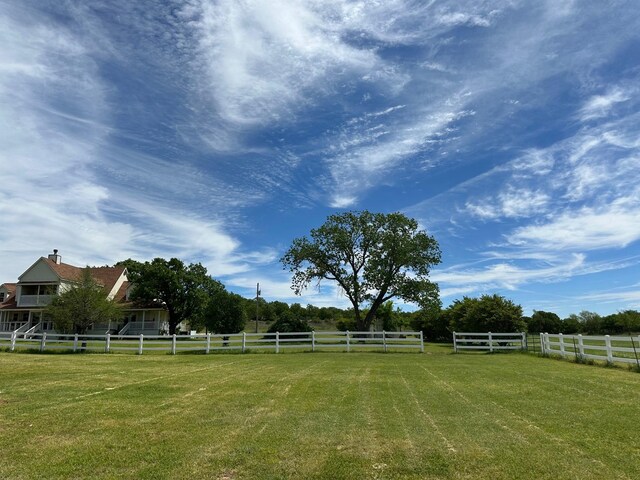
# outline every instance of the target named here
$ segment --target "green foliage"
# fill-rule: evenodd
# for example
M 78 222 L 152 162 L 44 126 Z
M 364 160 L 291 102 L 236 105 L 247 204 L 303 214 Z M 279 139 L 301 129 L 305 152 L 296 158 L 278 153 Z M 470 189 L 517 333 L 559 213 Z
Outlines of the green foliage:
M 169 333 L 174 334 L 179 323 L 183 321 L 191 321 L 196 325 L 202 317 L 202 309 L 207 305 L 208 297 L 224 288 L 221 283 L 211 278 L 207 273 L 206 268 L 199 263 L 186 265 L 181 260 L 174 258 L 167 260 L 155 257 L 154 261 L 141 263 L 130 259 L 119 263 L 127 267 L 129 280 L 133 282 L 134 286 L 131 296 L 131 300 L 147 304 L 151 303 L 163 305 L 167 309 L 169 316 Z
M 603 319 L 604 327 L 609 333 L 625 333 L 630 334 L 634 332 L 640 332 L 640 312 L 633 310 L 625 310 L 608 316 Z
M 342 317 L 337 320 L 336 325 L 337 330 L 342 331 L 353 331 L 357 330 L 355 318 L 351 317 Z
M 563 320 L 562 333 L 570 334 L 574 334 L 582 332 L 582 325 L 578 319 L 577 315 L 573 314 Z
M 619 334 L 630 334 L 640 332 L 640 312 L 633 310 L 625 310 L 604 317 L 594 312 L 586 311 L 582 311 L 578 314 L 571 314 L 568 318 L 564 319 L 562 327 L 562 333 L 584 333 L 588 335 Z
M 528 333 L 539 333 L 541 332 L 554 334 L 561 333 L 566 333 L 563 329 L 564 324 L 558 315 L 552 312 L 540 311 L 535 311 L 527 322 Z
M 579 321 L 582 325 L 583 332 L 589 335 L 599 334 L 603 332 L 602 323 L 602 317 L 598 314 L 594 312 L 585 311 L 581 311 L 577 316 Z
M 439 302 L 438 287 L 428 279 L 430 267 L 440 262 L 440 250 L 434 238 L 418 228 L 417 222 L 399 213 L 384 214 L 361 211 L 331 215 L 322 226 L 311 231 L 310 237 L 296 238 L 280 262 L 293 273 L 292 288 L 299 295 L 310 283 L 328 280 L 337 282 L 353 306 L 357 330 L 368 330 L 379 307 L 387 301 L 395 297 L 424 306 Z M 363 317 L 361 310 L 367 302 L 370 311 Z
M 526 326 L 522 316 L 522 307 L 501 296 L 495 295 L 484 295 L 479 298 L 470 298 L 465 296 L 462 300 L 456 300 L 444 312 L 453 331 L 466 332 L 520 332 L 525 330 Z
M 415 329 L 422 331 L 426 341 L 435 342 L 451 342 L 452 336 L 452 332 L 450 328 L 451 316 L 449 310 L 433 309 L 422 309 L 416 312 L 413 324 Z
M 307 332 L 311 331 L 311 328 L 305 320 L 295 316 L 290 310 L 282 313 L 280 317 L 269 327 L 268 331 L 269 333 L 282 332 L 280 333 L 289 332 Z
M 83 270 L 78 285 L 55 297 L 51 303 L 44 310 L 45 316 L 50 316 L 56 329 L 61 332 L 84 334 L 92 325 L 119 321 L 123 318 L 121 308 L 114 302 L 106 297 L 108 293 L 92 276 L 88 267 Z
M 243 298 L 236 294 L 228 292 L 222 288 L 214 292 L 209 298 L 203 312 L 203 325 L 210 331 L 217 334 L 231 334 L 241 332 L 244 328 L 247 319 L 245 311 L 243 307 Z

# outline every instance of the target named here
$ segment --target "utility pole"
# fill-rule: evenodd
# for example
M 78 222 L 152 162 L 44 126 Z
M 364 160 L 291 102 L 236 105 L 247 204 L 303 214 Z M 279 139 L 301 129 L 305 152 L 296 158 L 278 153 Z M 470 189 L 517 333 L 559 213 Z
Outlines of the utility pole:
M 258 329 L 259 311 L 259 304 L 260 290 L 259 283 L 257 283 L 256 292 L 256 316 L 255 329 L 255 333 L 258 333 Z

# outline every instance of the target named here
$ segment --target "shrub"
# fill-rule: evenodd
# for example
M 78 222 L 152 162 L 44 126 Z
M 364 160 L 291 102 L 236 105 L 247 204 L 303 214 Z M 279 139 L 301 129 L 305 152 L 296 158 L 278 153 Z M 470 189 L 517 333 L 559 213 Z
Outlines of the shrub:
M 453 331 L 468 332 L 520 332 L 525 330 L 526 326 L 522 314 L 522 307 L 501 296 L 495 295 L 484 295 L 479 298 L 473 298 L 465 297 L 461 300 L 457 300 L 449 307 L 443 313 L 449 317 L 450 325 Z
M 305 320 L 294 316 L 290 311 L 282 312 L 279 318 L 268 328 L 268 333 L 274 333 L 278 332 L 282 333 L 291 332 L 310 332 L 311 328 Z

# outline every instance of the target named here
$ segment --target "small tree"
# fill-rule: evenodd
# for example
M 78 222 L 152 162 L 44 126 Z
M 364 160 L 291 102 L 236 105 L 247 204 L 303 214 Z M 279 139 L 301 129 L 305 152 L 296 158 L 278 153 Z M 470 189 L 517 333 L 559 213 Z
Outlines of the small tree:
M 97 283 L 91 274 L 91 270 L 88 266 L 82 272 L 78 285 L 55 297 L 51 303 L 45 309 L 44 313 L 52 318 L 55 328 L 61 332 L 83 334 L 95 324 L 102 324 L 121 321 L 123 313 L 120 307 L 113 301 L 107 298 L 107 293 L 103 287 Z
M 503 297 L 496 294 L 494 295 L 484 295 L 479 298 L 473 298 L 465 297 L 461 300 L 457 300 L 444 312 L 449 316 L 452 330 L 463 332 L 520 332 L 525 330 L 525 325 L 522 315 L 522 307 Z
M 239 295 L 220 289 L 210 297 L 203 311 L 203 323 L 209 331 L 218 334 L 231 334 L 241 332 L 244 328 L 246 321 L 246 314 L 243 305 L 243 298 Z
M 532 317 L 527 321 L 528 333 L 539 333 L 541 332 L 555 334 L 563 332 L 563 323 L 559 316 L 553 312 L 539 311 L 534 311 Z
M 428 341 L 443 342 L 451 342 L 452 334 L 450 327 L 450 315 L 448 310 L 441 310 L 438 308 L 431 308 L 429 309 L 422 309 L 414 313 L 414 319 L 412 323 L 413 327 L 422 331 L 425 337 Z
M 290 311 L 284 311 L 279 317 L 268 329 L 268 333 L 285 332 L 307 332 L 311 331 L 311 328 L 303 318 L 297 317 Z M 303 338 L 306 335 L 302 335 Z
M 280 262 L 293 273 L 292 288 L 298 295 L 313 281 L 331 280 L 337 283 L 353 306 L 357 330 L 369 330 L 378 309 L 385 302 L 395 297 L 424 306 L 439 302 L 438 287 L 428 279 L 430 267 L 440 262 L 440 250 L 434 238 L 418 228 L 417 222 L 400 213 L 384 214 L 361 211 L 331 215 L 322 226 L 311 231 L 310 237 L 296 238 Z M 362 314 L 366 303 L 369 307 L 368 313 Z
M 598 314 L 594 312 L 586 311 L 581 311 L 578 315 L 578 319 L 582 325 L 582 329 L 585 333 L 593 335 L 603 333 L 602 317 Z

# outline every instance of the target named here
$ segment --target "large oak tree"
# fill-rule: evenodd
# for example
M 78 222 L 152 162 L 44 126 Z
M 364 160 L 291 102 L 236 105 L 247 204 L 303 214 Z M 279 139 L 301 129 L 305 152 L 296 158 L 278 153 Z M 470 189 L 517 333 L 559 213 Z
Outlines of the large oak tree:
M 160 258 L 156 258 L 150 262 L 141 263 L 130 259 L 119 263 L 127 267 L 128 273 L 128 278 L 133 284 L 131 300 L 149 304 L 162 304 L 168 312 L 169 320 L 169 334 L 175 334 L 177 325 L 183 321 L 198 321 L 202 316 L 202 310 L 207 304 L 210 297 L 220 290 L 224 289 L 221 283 L 211 278 L 207 273 L 207 269 L 199 263 L 185 265 L 181 260 L 174 258 L 167 260 Z
M 424 231 L 419 229 L 416 221 L 400 213 L 383 214 L 360 211 L 331 215 L 322 226 L 311 231 L 309 237 L 296 238 L 280 262 L 293 273 L 292 288 L 298 295 L 313 281 L 319 285 L 322 280 L 336 281 L 353 306 L 357 330 L 368 331 L 379 307 L 385 302 L 395 297 L 424 306 L 439 302 L 438 287 L 428 279 L 430 268 L 440 262 L 440 251 L 437 241 Z M 364 314 L 363 309 L 368 307 L 368 311 Z

